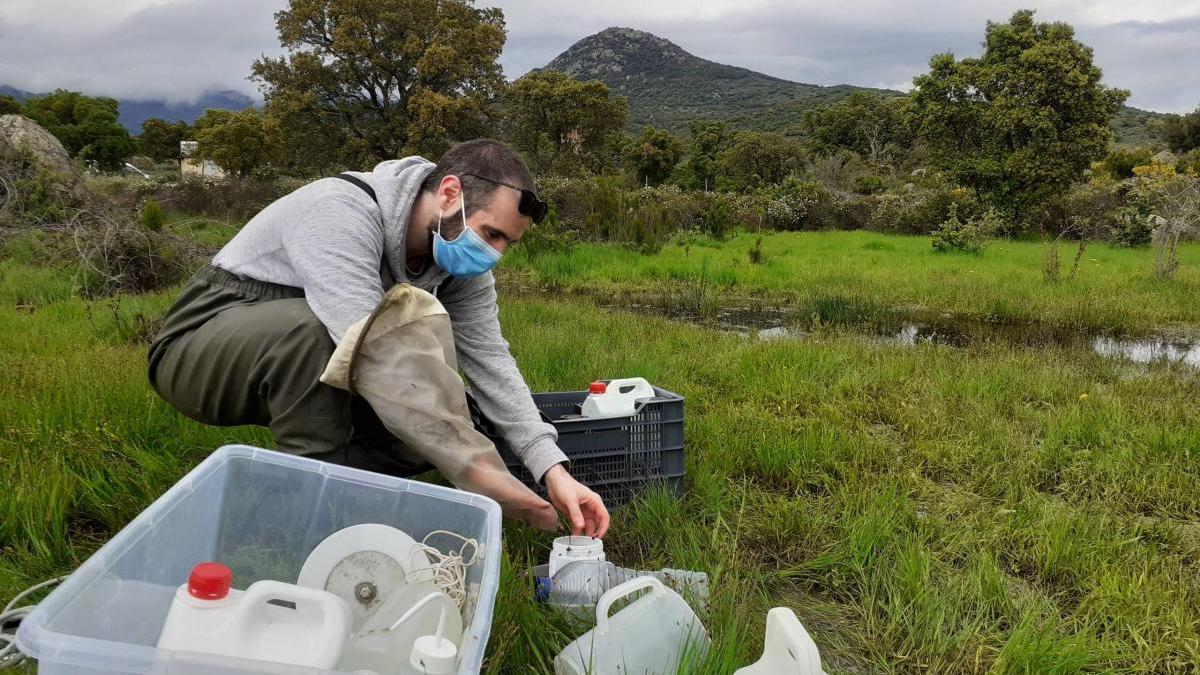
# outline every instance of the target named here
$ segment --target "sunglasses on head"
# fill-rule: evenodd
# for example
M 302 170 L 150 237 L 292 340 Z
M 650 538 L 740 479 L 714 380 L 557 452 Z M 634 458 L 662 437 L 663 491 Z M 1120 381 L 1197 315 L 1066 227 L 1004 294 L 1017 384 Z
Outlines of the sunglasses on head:
M 534 223 L 541 223 L 548 211 L 548 204 L 541 200 L 533 191 L 521 188 L 506 182 L 475 174 L 468 173 L 464 176 L 469 176 L 495 184 L 511 188 L 520 192 L 520 198 L 518 206 L 518 213 L 530 217 Z

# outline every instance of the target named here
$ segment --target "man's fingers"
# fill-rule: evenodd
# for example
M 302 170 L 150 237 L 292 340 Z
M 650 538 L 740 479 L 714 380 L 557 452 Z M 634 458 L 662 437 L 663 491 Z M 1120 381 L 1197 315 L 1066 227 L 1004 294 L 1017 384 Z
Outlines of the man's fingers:
M 578 535 L 582 533 L 585 524 L 578 500 L 578 494 L 572 494 L 568 500 L 566 505 L 568 510 L 568 514 L 571 524 L 573 534 Z
M 590 505 L 592 508 L 592 514 L 597 522 L 597 530 L 596 534 L 592 535 L 596 538 L 603 538 L 609 528 L 610 520 L 610 515 L 601 498 L 597 495 L 593 494 L 593 499 Z

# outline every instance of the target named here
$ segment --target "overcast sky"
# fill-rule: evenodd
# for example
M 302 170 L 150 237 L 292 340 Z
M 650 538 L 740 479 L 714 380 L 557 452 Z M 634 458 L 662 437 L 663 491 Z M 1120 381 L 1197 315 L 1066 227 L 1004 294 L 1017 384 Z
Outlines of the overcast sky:
M 1129 105 L 1166 112 L 1187 112 L 1200 105 L 1200 0 L 1072 0 L 1037 3 L 983 1 L 851 2 L 759 0 L 628 0 L 478 1 L 477 6 L 500 5 L 506 16 L 509 38 L 501 61 L 510 79 L 544 64 L 580 38 L 612 25 L 651 31 L 704 58 L 802 82 L 908 88 L 913 76 L 923 71 L 931 54 L 947 50 L 961 56 L 978 55 L 986 20 L 1006 20 L 1016 8 L 1034 6 L 1041 20 L 1064 20 L 1076 26 L 1078 38 L 1093 47 L 1107 84 L 1132 90 Z M 192 100 L 206 90 L 234 89 L 258 96 L 253 85 L 245 79 L 255 57 L 279 52 L 272 16 L 287 0 L 0 0 L 0 83 L 39 92 L 61 87 L 117 97 Z

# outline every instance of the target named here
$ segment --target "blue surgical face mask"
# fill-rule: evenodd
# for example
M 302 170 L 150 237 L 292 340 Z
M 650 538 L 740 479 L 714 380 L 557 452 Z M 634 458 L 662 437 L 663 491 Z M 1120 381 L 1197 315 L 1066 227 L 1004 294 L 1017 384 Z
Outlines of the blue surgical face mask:
M 441 214 L 439 214 L 438 229 L 434 234 L 433 256 L 438 266 L 454 277 L 461 278 L 475 277 L 492 269 L 501 258 L 501 253 L 486 242 L 467 225 L 465 213 L 465 201 L 460 191 L 460 211 L 463 221 L 463 231 L 452 241 L 445 240 L 441 234 Z

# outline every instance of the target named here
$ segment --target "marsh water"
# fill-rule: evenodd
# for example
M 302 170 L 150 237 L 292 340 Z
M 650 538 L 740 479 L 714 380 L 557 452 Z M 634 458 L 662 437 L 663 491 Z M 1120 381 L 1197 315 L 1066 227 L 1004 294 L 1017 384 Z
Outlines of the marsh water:
M 821 327 L 869 336 L 884 343 L 907 347 L 932 344 L 961 348 L 984 342 L 999 342 L 1035 348 L 1050 346 L 1089 350 L 1103 357 L 1122 360 L 1141 365 L 1200 369 L 1200 334 L 1169 334 L 1124 335 L 1085 331 L 1050 325 L 999 323 L 957 319 L 947 315 L 884 320 L 838 322 Z M 811 319 L 790 308 L 754 306 L 725 306 L 702 312 L 660 304 L 610 301 L 599 303 L 604 307 L 661 316 L 689 323 L 712 326 L 764 340 L 801 340 L 815 337 Z

